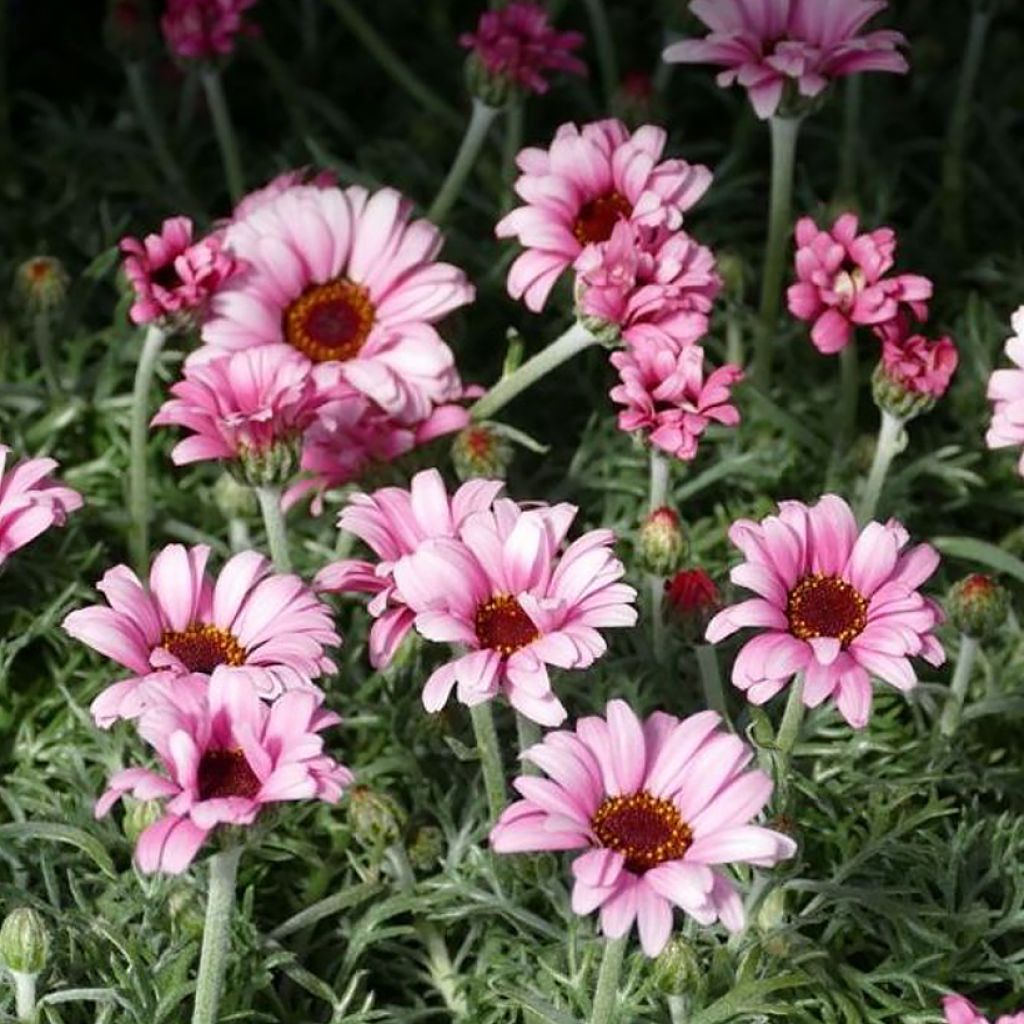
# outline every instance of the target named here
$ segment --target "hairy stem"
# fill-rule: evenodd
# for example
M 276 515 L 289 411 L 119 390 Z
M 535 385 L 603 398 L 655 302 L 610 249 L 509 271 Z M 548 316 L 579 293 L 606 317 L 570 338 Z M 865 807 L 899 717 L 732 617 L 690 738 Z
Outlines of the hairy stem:
M 873 461 L 860 501 L 858 511 L 858 520 L 862 525 L 874 518 L 885 481 L 894 456 L 903 448 L 903 421 L 883 410 Z
M 623 960 L 629 937 L 628 933 L 622 937 L 614 939 L 605 939 L 603 956 L 600 967 L 590 1020 L 590 1024 L 611 1024 L 616 1019 L 619 1000 L 619 985 Z
M 227 186 L 232 202 L 236 203 L 241 199 L 244 192 L 244 176 L 235 132 L 233 126 L 227 101 L 223 88 L 219 70 L 215 68 L 206 68 L 200 74 L 221 155 Z
M 291 561 L 284 514 L 281 504 L 281 489 L 276 486 L 260 486 L 254 488 L 260 507 L 267 535 L 267 542 L 274 565 L 281 572 L 291 572 Z
M 678 995 L 669 995 L 667 999 L 670 1014 L 671 1024 L 686 1024 L 689 1019 L 689 1000 L 686 996 Z
M 209 883 L 201 953 L 192 1024 L 215 1024 L 219 1019 L 219 1012 L 230 945 L 230 927 L 235 902 L 237 871 L 243 847 L 239 846 L 214 854 L 209 860 Z
M 957 661 L 949 693 L 940 721 L 940 733 L 947 738 L 954 735 L 959 725 L 973 668 L 979 651 L 979 641 L 974 638 L 961 634 Z
M 15 1016 L 18 1021 L 27 1024 L 36 1020 L 37 1005 L 36 994 L 37 975 L 15 971 L 10 971 L 14 983 L 15 995 Z
M 729 721 L 724 688 L 716 649 L 714 645 L 704 643 L 695 645 L 695 653 L 698 665 L 703 695 L 708 708 L 717 712 L 721 715 L 724 721 Z
M 843 127 L 837 193 L 841 198 L 852 198 L 856 190 L 857 182 L 858 158 L 862 143 L 861 130 L 861 116 L 863 96 L 863 75 L 851 75 L 846 79 L 843 87 L 844 93 Z
M 470 119 L 455 159 L 442 186 L 430 207 L 427 216 L 436 223 L 441 223 L 458 199 L 467 179 L 475 164 L 492 124 L 500 111 L 474 98 Z
M 840 402 L 838 427 L 836 435 L 836 454 L 840 457 L 845 456 L 854 437 L 859 395 L 859 364 L 857 343 L 855 337 L 840 352 Z
M 776 786 L 785 791 L 792 753 L 798 741 L 805 715 L 805 708 L 803 700 L 804 686 L 804 676 L 802 672 L 790 683 L 790 690 L 784 713 L 775 739 L 776 751 Z
M 501 203 L 501 209 L 503 213 L 510 209 L 516 198 L 511 186 L 517 173 L 516 157 L 522 147 L 524 128 L 525 101 L 521 99 L 511 99 L 505 107 L 504 136 L 502 150 L 502 183 L 503 187 Z
M 647 577 L 650 599 L 650 607 L 653 653 L 658 664 L 664 663 L 666 651 L 666 636 L 663 605 L 664 601 L 664 580 L 659 576 L 650 572 Z M 649 509 L 651 514 L 666 505 L 668 496 L 671 462 L 653 446 L 650 451 L 649 490 Z
M 49 311 L 43 310 L 36 313 L 32 318 L 33 333 L 38 359 L 40 363 L 48 392 L 51 398 L 58 396 L 62 390 L 59 371 L 54 355 L 52 341 L 52 321 Z
M 533 746 L 541 742 L 542 733 L 539 725 L 517 710 L 516 719 L 518 747 L 520 755 Z M 524 760 L 520 762 L 520 769 L 523 774 L 538 774 L 539 770 L 532 762 Z
M 492 705 L 489 700 L 469 708 L 480 758 L 489 813 L 492 825 L 496 821 L 506 806 L 507 792 L 498 736 L 494 722 Z

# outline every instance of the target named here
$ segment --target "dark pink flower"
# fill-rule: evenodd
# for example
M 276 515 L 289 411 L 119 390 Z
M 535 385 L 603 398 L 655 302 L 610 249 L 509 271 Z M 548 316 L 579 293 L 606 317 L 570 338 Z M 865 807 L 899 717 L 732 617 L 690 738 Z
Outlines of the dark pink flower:
M 256 0 L 167 0 L 161 20 L 161 26 L 167 46 L 174 56 L 185 59 L 208 59 L 229 54 L 234 50 L 236 37 L 240 34 L 252 34 L 256 28 L 244 20 L 244 12 L 255 5 Z
M 907 391 L 936 398 L 943 397 L 959 362 L 957 348 L 947 335 L 933 341 L 912 331 L 910 317 L 900 316 L 895 320 L 878 328 L 876 332 L 882 341 L 882 368 L 887 378 Z

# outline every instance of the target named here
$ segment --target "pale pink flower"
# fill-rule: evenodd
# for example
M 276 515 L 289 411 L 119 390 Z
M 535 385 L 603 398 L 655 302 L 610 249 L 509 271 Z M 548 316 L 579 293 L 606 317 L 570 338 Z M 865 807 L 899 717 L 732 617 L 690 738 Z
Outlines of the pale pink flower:
M 52 479 L 50 475 L 58 466 L 57 462 L 48 458 L 24 459 L 7 466 L 11 450 L 8 446 L 0 444 L 0 567 L 13 552 L 28 544 L 53 526 L 63 526 L 68 515 L 82 507 L 83 500 L 80 494 Z
M 580 719 L 573 730 L 554 731 L 522 754 L 548 777 L 522 776 L 513 783 L 522 798 L 508 807 L 492 830 L 489 842 L 497 853 L 584 850 L 573 862 L 572 910 L 584 916 L 600 908 L 600 929 L 608 939 L 626 935 L 636 923 L 644 953 L 653 958 L 666 946 L 672 931 L 674 906 L 705 927 L 719 920 L 734 933 L 744 927 L 744 904 L 725 865 L 739 863 L 768 868 L 794 855 L 797 846 L 788 836 L 752 823 L 766 805 L 774 788 L 770 777 L 760 770 L 746 770 L 754 753 L 741 739 L 721 729 L 719 714 L 709 710 L 684 719 L 656 711 L 642 723 L 626 702 L 613 699 L 604 715 Z
M 823 354 L 835 354 L 847 346 L 857 325 L 876 326 L 895 319 L 905 304 L 919 321 L 927 316 L 927 301 L 932 297 L 933 283 L 923 276 L 910 274 L 887 276 L 895 263 L 896 233 L 889 227 L 858 235 L 858 217 L 850 213 L 840 216 L 830 230 L 821 230 L 811 218 L 801 218 L 796 227 L 797 250 L 795 264 L 798 281 L 787 292 L 789 310 L 796 318 L 813 323 L 811 340 Z
M 989 1024 L 988 1020 L 973 1003 L 961 996 L 953 994 L 943 998 L 943 1008 L 947 1024 Z M 1024 1024 L 1024 1010 L 1013 1014 L 1001 1015 L 994 1024 Z
M 899 31 L 883 30 L 859 34 L 869 20 L 888 6 L 886 0 L 691 0 L 690 9 L 711 31 L 705 39 L 675 42 L 664 51 L 664 59 L 669 62 L 711 64 L 724 68 L 716 80 L 723 89 L 737 83 L 745 89 L 758 118 L 773 117 L 786 99 L 795 99 L 795 95 L 808 99 L 820 95 L 833 79 L 868 71 L 906 73 L 909 65 L 899 50 L 907 41 Z
M 229 352 L 261 345 L 287 343 L 315 363 L 333 365 L 340 377 L 404 423 L 425 420 L 433 406 L 457 399 L 462 390 L 451 351 L 433 325 L 453 310 L 471 301 L 475 291 L 460 269 L 434 260 L 444 240 L 436 227 L 425 220 L 410 221 L 411 204 L 392 188 L 370 193 L 356 185 L 347 189 L 295 186 L 258 206 L 250 215 L 226 228 L 225 245 L 250 264 L 248 272 L 218 293 L 201 335 L 206 344 L 189 358 L 199 363 Z
M 552 689 L 547 667 L 584 670 L 608 649 L 600 629 L 635 625 L 635 589 L 621 582 L 626 570 L 613 553 L 614 534 L 608 530 L 591 530 L 561 550 L 577 510 L 569 504 L 523 508 L 506 499 L 498 499 L 491 509 L 470 514 L 457 528 L 457 537 L 425 540 L 393 567 L 395 584 L 402 600 L 415 615 L 416 631 L 430 641 L 455 645 L 459 653 L 432 673 L 423 688 L 423 704 L 428 711 L 439 712 L 456 688 L 458 701 L 471 707 L 503 694 L 517 711 L 541 725 L 554 726 L 565 720 L 566 710 Z
M 284 171 L 262 187 L 251 191 L 240 200 L 232 212 L 231 220 L 242 220 L 269 201 L 296 186 L 305 185 L 321 189 L 335 187 L 337 183 L 337 174 L 328 170 L 315 171 L 307 167 Z
M 732 581 L 759 596 L 721 610 L 708 626 L 707 641 L 717 643 L 746 626 L 761 630 L 741 648 L 733 666 L 732 681 L 755 705 L 767 702 L 798 673 L 804 673 L 803 703 L 811 708 L 834 696 L 841 715 L 855 728 L 866 726 L 872 706 L 871 674 L 902 691 L 912 690 L 918 680 L 909 658 L 919 656 L 936 667 L 944 662 L 945 654 L 933 631 L 943 618 L 937 605 L 917 589 L 934 573 L 940 558 L 928 543 L 903 551 L 910 537 L 898 521 L 872 522 L 860 531 L 848 504 L 836 495 L 824 495 L 814 507 L 795 501 L 781 502 L 779 514 L 761 521 L 737 520 L 728 534 L 747 559 L 730 573 Z
M 275 573 L 270 562 L 255 551 L 240 552 L 228 560 L 215 580 L 206 573 L 209 547 L 172 544 L 160 551 L 152 563 L 147 586 L 124 564 L 107 571 L 97 587 L 108 603 L 74 611 L 66 617 L 62 626 L 69 634 L 132 672 L 131 677 L 109 687 L 94 702 L 91 709 L 97 723 L 106 728 L 119 718 L 134 717 L 146 706 L 146 687 L 154 674 L 221 676 L 252 686 L 260 696 L 270 699 L 289 689 L 303 689 L 320 694 L 313 680 L 335 669 L 324 648 L 341 643 L 328 608 L 297 575 Z
M 430 468 L 414 475 L 409 490 L 396 487 L 380 488 L 372 494 L 354 494 L 339 517 L 338 527 L 359 537 L 376 554 L 377 562 L 360 559 L 347 559 L 327 565 L 317 576 L 315 583 L 320 591 L 342 593 L 363 593 L 372 595 L 368 610 L 375 620 L 369 635 L 370 661 L 375 668 L 385 667 L 413 625 L 415 614 L 406 604 L 394 580 L 394 567 L 401 558 L 414 553 L 426 540 L 455 537 L 463 522 L 473 513 L 489 509 L 504 486 L 503 482 L 476 479 L 465 482 L 450 498 L 439 471 Z
M 987 395 L 993 406 L 993 417 L 986 436 L 986 442 L 989 448 L 1024 447 L 1024 305 L 1013 314 L 1012 321 L 1014 336 L 1006 342 L 1005 353 L 1015 367 L 993 371 L 988 383 Z M 1022 452 L 1019 464 L 1019 472 L 1024 476 L 1024 452 Z
M 741 368 L 728 364 L 713 371 L 705 378 L 703 349 L 696 345 L 683 346 L 646 336 L 640 338 L 626 349 L 612 354 L 609 360 L 619 373 L 620 383 L 609 392 L 612 400 L 624 406 L 618 417 L 619 428 L 628 432 L 642 431 L 650 443 L 677 458 L 688 461 L 696 457 L 700 438 L 713 421 L 731 427 L 740 422 L 740 413 L 731 402 L 731 388 L 744 377 Z
M 167 0 L 160 24 L 170 53 L 179 58 L 208 60 L 230 54 L 234 49 L 238 34 L 253 34 L 256 28 L 244 18 L 244 13 L 255 5 L 256 0 Z
M 163 800 L 163 816 L 143 831 L 136 846 L 136 861 L 141 871 L 177 874 L 187 869 L 210 834 L 220 826 L 252 826 L 270 804 L 313 799 L 335 804 L 353 779 L 351 771 L 325 753 L 321 731 L 342 721 L 338 716 L 321 708 L 317 696 L 306 692 L 286 692 L 268 707 L 247 682 L 215 674 L 206 692 L 178 702 L 158 703 L 142 714 L 138 731 L 158 752 L 163 772 L 135 766 L 115 773 L 95 809 L 97 819 L 106 815 L 117 800 L 128 793 L 141 800 Z
M 511 297 L 522 298 L 529 310 L 540 312 L 558 277 L 572 265 L 587 244 L 608 241 L 618 220 L 626 219 L 643 228 L 679 229 L 685 212 L 698 202 L 711 184 L 712 174 L 706 167 L 677 159 L 661 160 L 667 137 L 665 130 L 647 124 L 632 133 L 620 120 L 608 119 L 578 127 L 571 122 L 560 126 L 549 149 L 526 148 L 516 157 L 521 174 L 513 187 L 525 203 L 505 216 L 495 228 L 498 238 L 516 237 L 524 249 L 510 268 L 507 285 Z
M 473 51 L 475 57 L 490 76 L 502 83 L 530 93 L 543 94 L 549 86 L 545 73 L 551 71 L 563 71 L 586 75 L 586 65 L 572 53 L 585 43 L 582 34 L 573 31 L 559 32 L 550 25 L 548 12 L 537 3 L 513 0 L 505 6 L 482 13 L 475 32 L 462 34 L 459 38 L 460 45 Z
M 143 324 L 185 316 L 198 317 L 204 312 L 215 292 L 241 268 L 239 262 L 223 249 L 220 236 L 215 234 L 193 242 L 193 226 L 190 218 L 179 216 L 164 221 L 159 232 L 149 234 L 142 240 L 128 236 L 121 240 L 120 249 L 125 258 L 123 268 L 136 296 L 128 314 L 134 323 Z
M 939 399 L 946 393 L 959 361 L 958 350 L 948 335 L 933 341 L 913 331 L 911 318 L 902 314 L 892 321 L 879 326 L 876 331 L 882 343 L 882 368 L 886 377 L 906 391 Z
M 723 285 L 716 271 L 714 254 L 683 232 L 660 232 L 653 237 L 626 220 L 617 222 L 607 242 L 588 244 L 575 261 L 577 305 L 583 316 L 616 326 L 625 342 L 636 343 L 643 339 L 660 342 L 668 341 L 683 345 L 695 343 L 707 332 L 712 305 Z
M 203 460 L 235 460 L 251 455 L 264 455 L 277 445 L 296 444 L 326 399 L 316 386 L 310 362 L 287 345 L 269 345 L 245 349 L 210 362 L 186 367 L 184 379 L 171 386 L 172 395 L 152 420 L 153 425 L 178 425 L 194 432 L 175 446 L 171 455 L 176 466 Z

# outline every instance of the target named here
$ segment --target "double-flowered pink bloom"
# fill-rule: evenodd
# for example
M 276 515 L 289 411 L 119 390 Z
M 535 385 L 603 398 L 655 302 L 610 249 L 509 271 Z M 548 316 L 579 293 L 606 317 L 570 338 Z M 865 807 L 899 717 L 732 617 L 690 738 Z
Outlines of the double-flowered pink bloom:
M 914 331 L 911 318 L 904 314 L 892 321 L 877 328 L 876 333 L 882 342 L 882 357 L 880 371 L 886 379 L 907 393 L 940 399 L 948 389 L 959 362 L 958 350 L 952 340 L 947 335 L 933 341 Z
M 0 444 L 0 568 L 13 552 L 30 543 L 51 527 L 64 525 L 68 514 L 80 508 L 84 501 L 79 493 L 53 480 L 50 475 L 59 465 L 50 458 L 23 459 L 8 466 L 11 450 L 8 446 Z
M 267 559 L 252 550 L 232 556 L 215 579 L 207 573 L 208 546 L 171 544 L 156 555 L 145 584 L 124 564 L 107 571 L 97 587 L 108 602 L 71 612 L 62 623 L 69 634 L 130 671 L 132 676 L 109 687 L 95 700 L 91 709 L 97 723 L 105 727 L 122 718 L 135 718 L 167 690 L 168 678 L 196 675 L 222 677 L 269 700 L 290 689 L 306 690 L 321 698 L 313 680 L 335 669 L 324 648 L 341 643 L 328 608 L 297 575 L 275 573 Z
M 313 799 L 335 803 L 352 780 L 351 771 L 324 753 L 321 731 L 340 722 L 338 716 L 321 708 L 317 694 L 289 691 L 268 707 L 250 687 L 224 675 L 214 675 L 207 690 L 149 708 L 139 720 L 139 732 L 160 756 L 162 772 L 136 766 L 116 773 L 95 808 L 96 817 L 103 817 L 125 793 L 142 800 L 163 800 L 163 815 L 140 834 L 136 850 L 137 865 L 145 872 L 181 873 L 188 867 L 209 835 L 220 826 L 251 826 L 266 807 L 275 803 Z
M 767 702 L 799 673 L 804 675 L 803 703 L 812 708 L 833 697 L 842 716 L 857 729 L 869 720 L 872 698 L 871 675 L 905 692 L 918 683 L 910 658 L 919 656 L 937 667 L 946 657 L 933 631 L 943 618 L 937 605 L 918 591 L 940 563 L 936 550 L 926 543 L 905 550 L 910 537 L 898 521 L 871 522 L 861 531 L 846 501 L 828 494 L 812 507 L 797 501 L 781 502 L 779 513 L 760 522 L 738 520 L 728 533 L 746 560 L 730 572 L 732 581 L 758 595 L 718 612 L 709 625 L 706 639 L 715 644 L 745 627 L 760 631 L 741 648 L 733 666 L 732 681 L 755 705 Z
M 811 218 L 802 218 L 796 226 L 796 281 L 787 292 L 789 311 L 798 319 L 813 323 L 811 339 L 823 354 L 836 354 L 851 342 L 855 328 L 862 325 L 874 327 L 893 321 L 902 311 L 909 310 L 919 321 L 927 317 L 927 301 L 932 297 L 933 285 L 927 278 L 912 274 L 889 275 L 895 263 L 896 235 L 890 228 L 882 228 L 860 235 L 858 217 L 849 213 L 839 217 L 830 230 L 821 230 Z
M 513 783 L 522 799 L 509 806 L 491 832 L 491 846 L 499 853 L 570 850 L 584 851 L 573 862 L 572 910 L 581 915 L 600 909 L 600 930 L 609 938 L 622 937 L 636 924 L 645 954 L 654 957 L 664 948 L 672 932 L 674 906 L 705 926 L 719 920 L 732 932 L 744 927 L 744 903 L 723 866 L 738 862 L 768 868 L 796 853 L 793 839 L 752 822 L 767 804 L 773 790 L 772 780 L 760 770 L 746 770 L 754 754 L 744 741 L 720 729 L 718 713 L 706 711 L 682 720 L 658 711 L 642 722 L 624 701 L 612 700 L 604 717 L 581 718 L 573 731 L 554 731 L 522 755 L 548 777 L 522 776 Z
M 993 405 L 993 418 L 986 436 L 986 442 L 989 448 L 1024 447 L 1024 305 L 1013 314 L 1012 323 L 1014 334 L 1006 343 L 1005 352 L 1014 367 L 996 370 L 989 379 L 987 394 Z M 1024 476 L 1024 451 L 1018 464 L 1020 473 Z
M 722 88 L 737 84 L 744 88 L 756 113 L 762 119 L 775 115 L 781 108 L 794 107 L 821 94 L 834 79 L 867 71 L 906 73 L 909 65 L 899 49 L 907 44 L 901 32 L 881 30 L 860 34 L 869 20 L 888 7 L 886 0 L 693 0 L 689 8 L 711 31 L 705 39 L 680 41 L 667 47 L 663 56 L 668 62 L 712 64 L 723 68 L 716 79 Z
M 244 33 L 251 34 L 255 28 L 245 20 L 245 12 L 256 4 L 256 0 L 166 0 L 165 10 L 161 18 L 161 28 L 168 47 L 174 56 L 188 60 L 210 60 L 230 54 L 234 49 L 237 37 Z
M 588 244 L 607 242 L 619 220 L 627 220 L 642 228 L 679 230 L 684 212 L 698 202 L 711 184 L 711 171 L 679 159 L 662 159 L 667 136 L 664 130 L 648 124 L 631 133 L 622 122 L 609 119 L 578 127 L 570 122 L 559 127 L 549 150 L 531 147 L 521 151 L 516 160 L 521 172 L 514 189 L 525 204 L 508 213 L 495 228 L 499 238 L 517 238 L 524 250 L 511 266 L 507 284 L 510 294 L 535 312 L 542 310 L 557 279 L 574 263 Z
M 972 1002 L 959 995 L 948 995 L 943 1000 L 943 1009 L 947 1024 L 991 1024 L 988 1020 Z M 994 1024 L 1024 1024 L 1024 1011 L 1011 1014 L 1004 1014 L 997 1018 Z

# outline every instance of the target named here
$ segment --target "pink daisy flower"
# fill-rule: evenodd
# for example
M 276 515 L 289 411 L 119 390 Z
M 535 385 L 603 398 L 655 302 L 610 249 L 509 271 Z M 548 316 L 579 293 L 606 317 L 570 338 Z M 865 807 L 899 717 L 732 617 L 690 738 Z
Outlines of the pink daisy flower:
M 436 227 L 424 220 L 410 221 L 410 204 L 391 188 L 372 193 L 356 185 L 345 190 L 298 185 L 261 204 L 250 215 L 228 227 L 224 243 L 250 265 L 249 271 L 218 293 L 201 335 L 206 344 L 190 357 L 190 362 L 206 361 L 224 353 L 261 345 L 287 343 L 316 364 L 332 364 L 344 381 L 368 396 L 395 418 L 411 424 L 428 418 L 433 406 L 457 399 L 462 390 L 451 351 L 432 326 L 442 317 L 473 300 L 474 291 L 461 269 L 434 260 L 444 240 Z
M 321 189 L 335 187 L 337 183 L 337 175 L 329 170 L 315 171 L 307 167 L 284 171 L 271 180 L 268 184 L 245 195 L 234 208 L 231 217 L 232 221 L 242 220 L 269 201 L 297 186 L 309 186 Z
M 505 6 L 482 13 L 475 32 L 462 34 L 459 38 L 460 45 L 473 51 L 472 55 L 490 77 L 502 85 L 520 89 L 528 93 L 544 94 L 549 86 L 545 73 L 553 70 L 586 75 L 586 65 L 572 53 L 585 43 L 582 34 L 573 31 L 559 32 L 551 26 L 547 11 L 537 3 L 514 0 Z
M 472 480 L 464 483 L 450 498 L 439 471 L 430 468 L 414 475 L 409 491 L 395 487 L 382 488 L 369 495 L 356 493 L 339 516 L 338 527 L 359 537 L 377 556 L 378 561 L 347 559 L 327 565 L 317 576 L 315 584 L 320 591 L 340 593 L 362 593 L 373 595 L 368 607 L 375 621 L 370 631 L 369 646 L 371 664 L 377 669 L 386 666 L 414 624 L 415 614 L 406 604 L 394 578 L 395 565 L 402 558 L 413 553 L 427 540 L 455 537 L 463 522 L 472 514 L 489 509 L 504 486 L 502 481 Z
M 613 353 L 609 360 L 619 372 L 620 382 L 610 393 L 612 400 L 624 406 L 618 417 L 618 428 L 628 432 L 643 431 L 650 443 L 679 459 L 689 461 L 696 457 L 699 441 L 712 421 L 733 427 L 740 422 L 740 413 L 731 402 L 731 388 L 744 377 L 742 369 L 730 364 L 717 369 L 704 378 L 704 350 L 698 345 L 681 346 L 645 335 L 625 350 Z
M 668 62 L 710 64 L 724 68 L 716 80 L 723 89 L 737 83 L 745 89 L 758 117 L 765 119 L 776 114 L 781 104 L 789 105 L 799 96 L 808 99 L 818 96 L 836 78 L 869 71 L 906 73 L 909 65 L 899 49 L 907 45 L 903 34 L 888 29 L 859 34 L 869 20 L 888 6 L 884 0 L 691 0 L 690 9 L 711 31 L 705 39 L 676 42 L 663 51 Z
M 835 354 L 847 346 L 857 325 L 881 325 L 896 318 L 903 304 L 907 305 L 919 321 L 927 316 L 927 300 L 931 299 L 933 288 L 931 281 L 920 275 L 904 274 L 887 277 L 894 264 L 897 237 L 892 229 L 884 228 L 858 235 L 858 219 L 853 213 L 840 216 L 829 231 L 819 229 L 811 218 L 801 218 L 796 227 L 797 251 L 795 261 L 798 282 L 789 288 L 787 294 L 789 310 L 796 319 L 814 323 L 810 339 L 823 354 Z
M 728 535 L 747 560 L 732 570 L 731 579 L 759 596 L 721 610 L 708 625 L 707 640 L 716 644 L 746 626 L 761 630 L 743 646 L 734 663 L 731 681 L 755 704 L 766 703 L 798 673 L 804 673 L 803 704 L 813 708 L 832 696 L 847 722 L 856 729 L 867 724 L 871 708 L 871 674 L 905 692 L 918 682 L 909 658 L 919 656 L 935 666 L 942 664 L 946 655 L 932 631 L 943 619 L 937 605 L 917 590 L 938 568 L 939 555 L 928 543 L 905 550 L 909 535 L 898 521 L 872 522 L 860 531 L 846 501 L 828 494 L 811 508 L 798 501 L 781 502 L 779 514 L 757 523 L 742 519 L 733 524 Z
M 987 396 L 993 404 L 993 417 L 986 436 L 986 443 L 989 448 L 1016 447 L 1024 446 L 1024 305 L 1013 314 L 1012 321 L 1014 336 L 1006 342 L 1005 352 L 1015 368 L 995 370 L 988 381 Z M 1019 471 L 1024 477 L 1024 451 L 1019 461 Z
M 662 129 L 647 124 L 631 134 L 621 121 L 610 119 L 578 127 L 570 122 L 559 127 L 549 150 L 526 148 L 516 158 L 522 173 L 513 187 L 525 203 L 505 216 L 495 228 L 498 238 L 516 237 L 524 248 L 511 267 L 507 284 L 511 297 L 523 300 L 529 309 L 539 313 L 558 277 L 573 264 L 586 245 L 608 241 L 618 220 L 627 219 L 642 227 L 679 229 L 685 212 L 698 202 L 711 184 L 712 174 L 706 167 L 677 159 L 661 160 L 667 137 Z
M 458 700 L 471 707 L 503 693 L 518 712 L 543 726 L 555 726 L 565 720 L 566 710 L 552 690 L 547 666 L 583 670 L 605 653 L 607 646 L 600 629 L 635 625 L 635 590 L 621 582 L 626 570 L 613 553 L 614 534 L 606 529 L 587 532 L 561 552 L 563 542 L 577 511 L 571 504 L 523 509 L 510 500 L 498 500 L 491 509 L 470 514 L 457 529 L 457 537 L 426 540 L 394 566 L 394 581 L 403 601 L 415 615 L 416 630 L 428 640 L 456 645 L 462 652 L 433 672 L 423 688 L 423 703 L 428 712 L 440 711 L 456 687 Z
M 154 558 L 147 586 L 124 564 L 107 571 L 97 587 L 108 603 L 73 611 L 62 623 L 67 633 L 129 670 L 133 676 L 108 688 L 94 701 L 91 709 L 97 723 L 105 728 L 118 719 L 136 717 L 147 703 L 145 686 L 154 674 L 221 676 L 252 686 L 261 697 L 272 699 L 288 689 L 304 689 L 320 694 L 313 680 L 336 669 L 323 649 L 341 643 L 328 608 L 298 576 L 273 573 L 270 561 L 254 551 L 240 552 L 227 562 L 215 580 L 206 573 L 209 547 L 171 544 Z
M 945 336 L 933 341 L 913 331 L 910 318 L 901 314 L 894 320 L 877 328 L 876 332 L 883 343 L 881 368 L 887 379 L 906 391 L 939 399 L 946 393 L 958 364 L 958 351 L 952 340 Z
M 548 777 L 522 776 L 513 783 L 522 798 L 506 809 L 490 834 L 491 847 L 498 853 L 582 850 L 573 862 L 572 910 L 584 916 L 600 908 L 600 929 L 607 938 L 622 938 L 636 923 L 644 953 L 656 957 L 668 942 L 673 926 L 673 907 L 678 907 L 703 926 L 719 920 L 732 932 L 744 927 L 744 908 L 738 891 L 722 866 L 737 862 L 767 868 L 794 855 L 797 845 L 785 835 L 751 822 L 766 805 L 774 788 L 770 777 L 758 770 L 746 770 L 754 752 L 741 739 L 718 728 L 720 716 L 709 710 L 682 720 L 658 711 L 642 722 L 623 700 L 609 702 L 605 716 L 579 719 L 574 730 L 556 730 L 522 754 Z
M 172 459 L 177 466 L 203 460 L 232 460 L 265 457 L 275 446 L 296 444 L 306 428 L 312 424 L 325 397 L 316 389 L 310 363 L 287 345 L 269 345 L 237 352 L 220 359 L 187 367 L 184 378 L 171 387 L 172 396 L 152 419 L 152 425 L 178 425 L 194 432 L 172 449 Z
M 254 34 L 255 27 L 245 21 L 243 13 L 255 5 L 256 0 L 166 0 L 165 10 L 161 18 L 161 26 L 168 49 L 176 57 L 186 59 L 209 59 L 230 54 L 234 49 L 236 37 L 240 34 Z
M 214 293 L 240 268 L 239 262 L 223 249 L 220 236 L 215 234 L 194 242 L 192 221 L 186 217 L 174 217 L 164 221 L 159 232 L 150 234 L 141 240 L 129 236 L 120 241 L 120 250 L 125 256 L 123 270 L 136 294 L 128 315 L 135 324 L 142 324 L 188 316 L 196 317 L 202 314 Z
M 83 499 L 79 493 L 53 480 L 50 475 L 58 466 L 57 462 L 48 458 L 23 459 L 8 467 L 11 450 L 8 446 L 0 444 L 0 568 L 12 553 L 28 544 L 53 526 L 63 526 L 68 515 L 82 507 Z
M 712 305 L 722 286 L 711 250 L 700 245 L 683 232 L 662 233 L 648 240 L 644 231 L 622 219 L 615 226 L 607 242 L 587 245 L 575 261 L 577 305 L 584 317 L 596 319 L 600 324 L 615 325 L 626 342 L 634 344 L 642 339 L 686 345 L 695 343 L 707 333 Z
M 324 753 L 321 731 L 342 721 L 338 716 L 321 708 L 315 694 L 303 692 L 287 692 L 268 707 L 246 683 L 222 675 L 212 677 L 207 692 L 195 700 L 155 705 L 140 718 L 139 732 L 158 752 L 163 772 L 133 766 L 115 774 L 94 809 L 100 819 L 127 793 L 141 800 L 164 800 L 164 815 L 140 834 L 136 849 L 136 861 L 141 871 L 177 874 L 187 869 L 210 834 L 220 826 L 250 826 L 256 822 L 264 808 L 275 803 L 312 799 L 335 803 L 353 779 L 351 771 Z
M 953 994 L 943 998 L 943 1008 L 947 1024 L 989 1024 L 988 1020 L 973 1003 L 961 996 Z M 1024 1024 L 1024 1010 L 1013 1014 L 1001 1015 L 994 1024 Z

